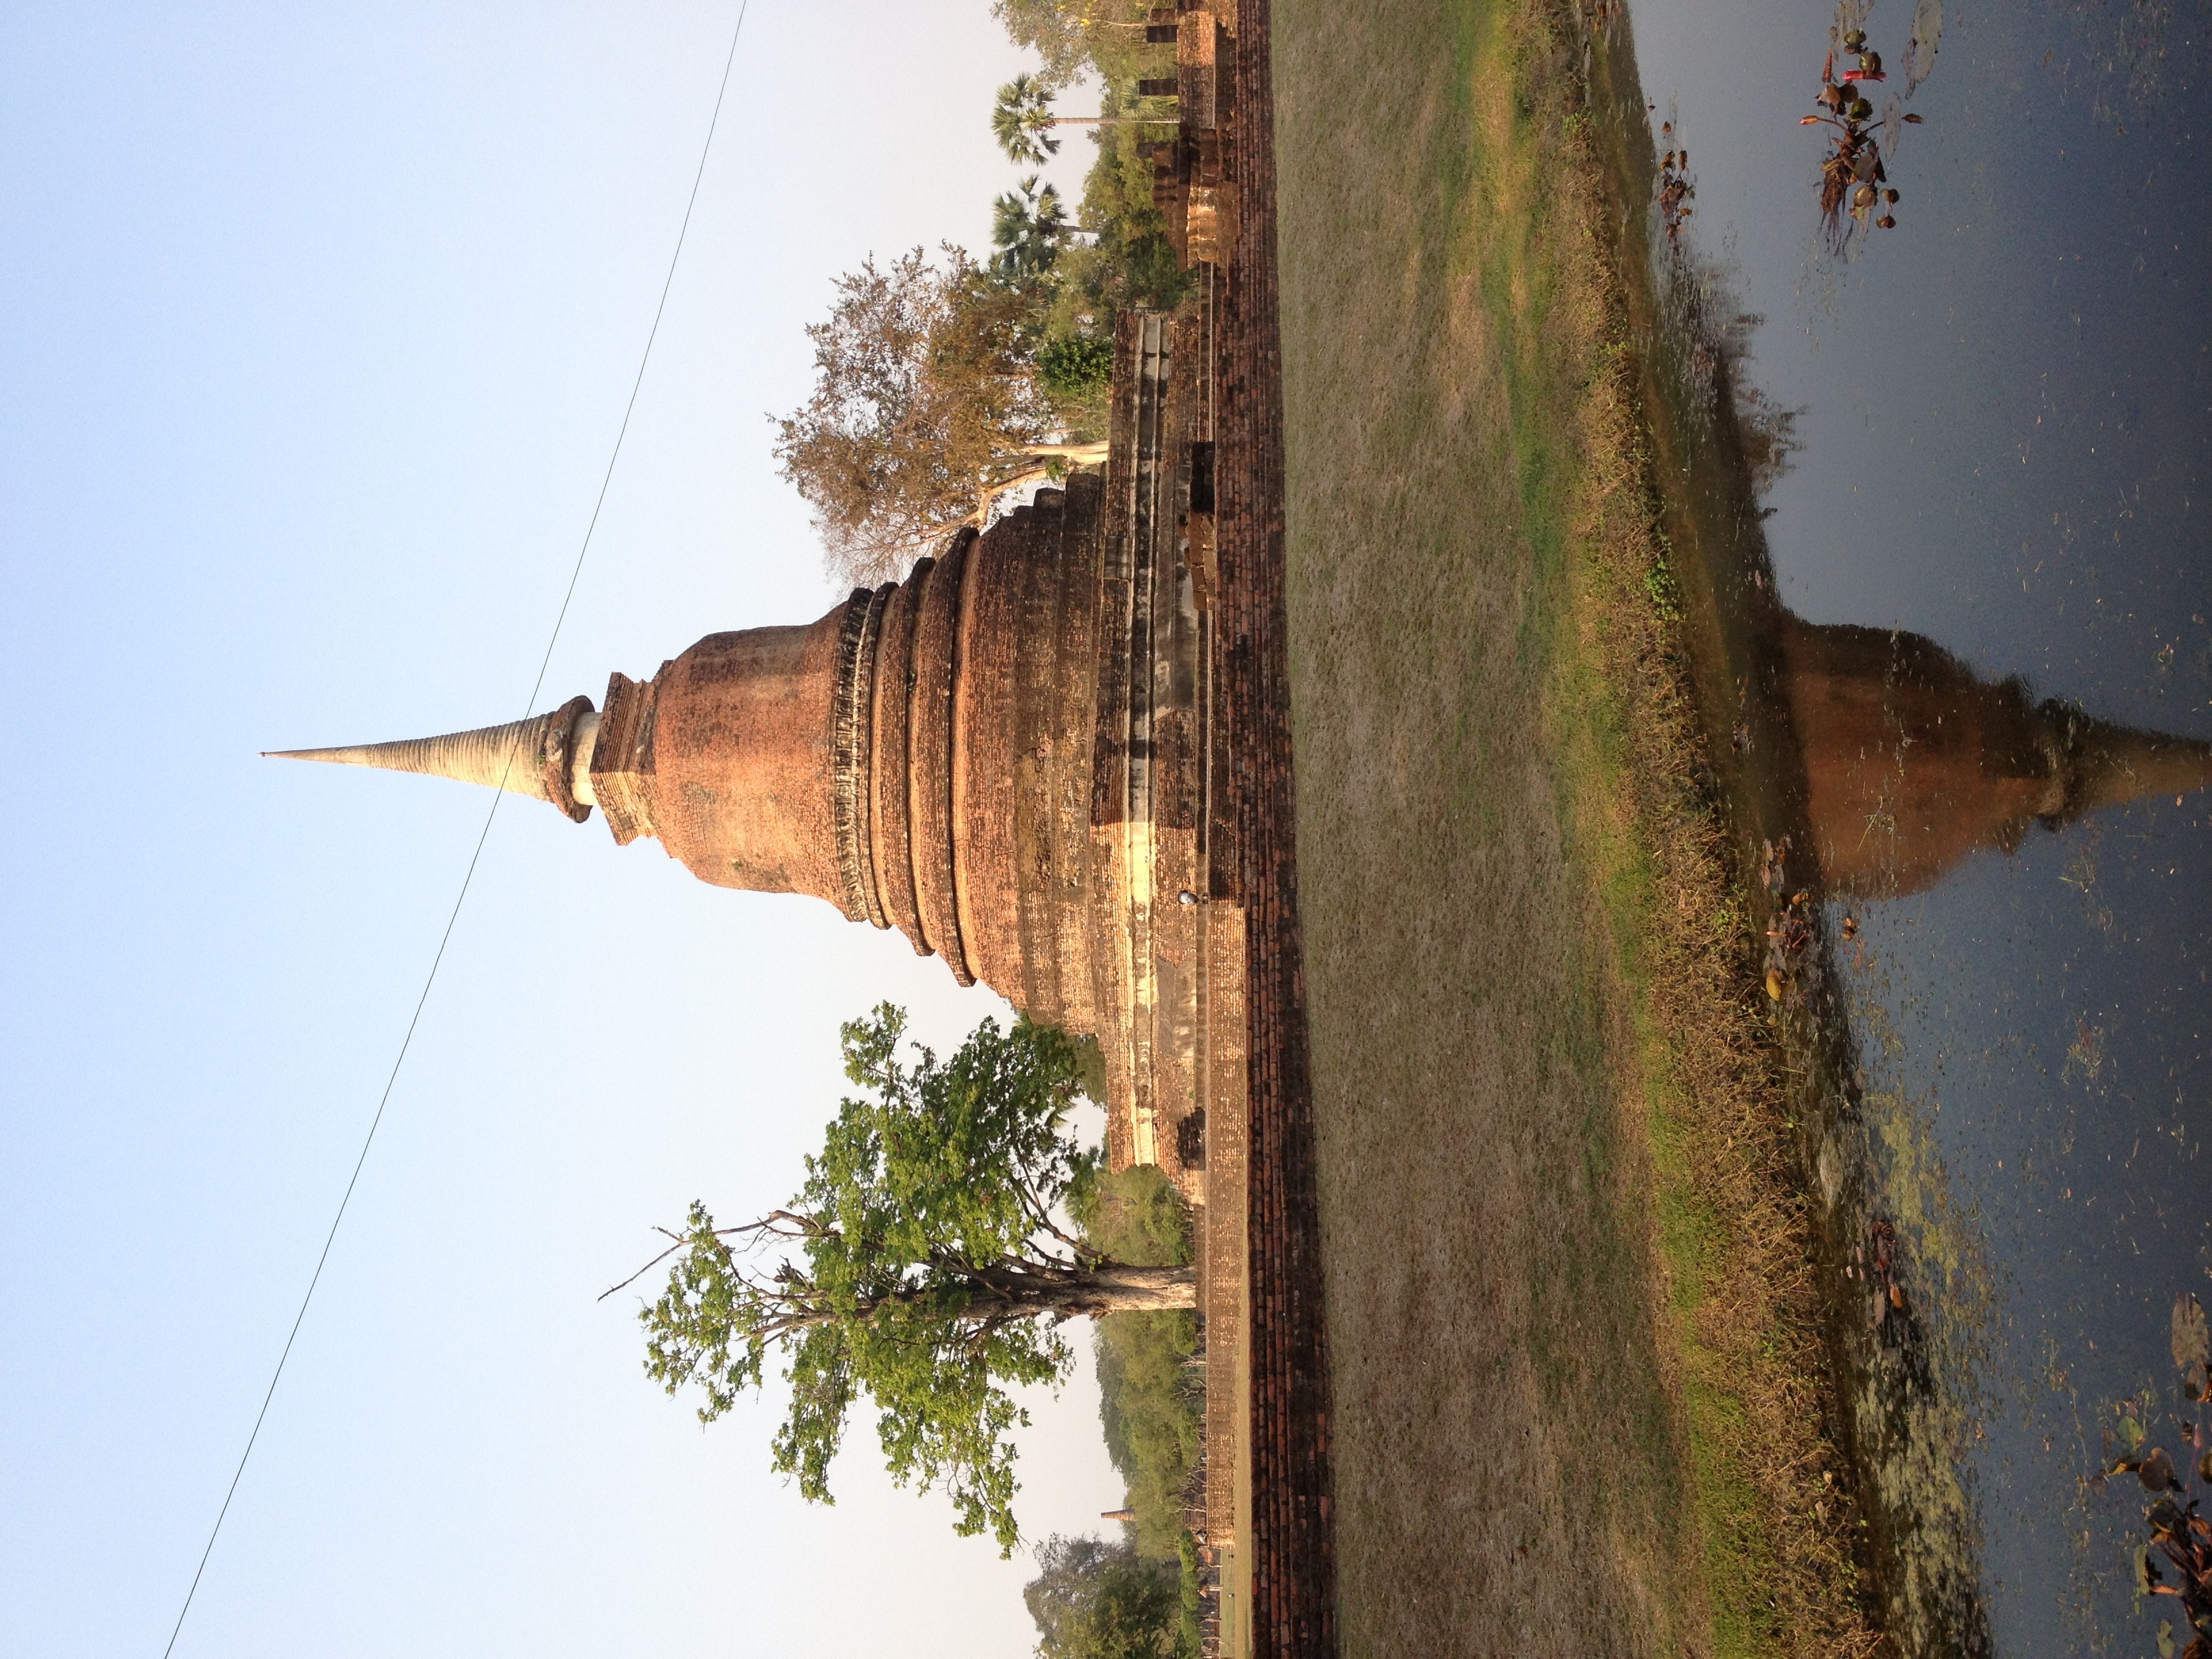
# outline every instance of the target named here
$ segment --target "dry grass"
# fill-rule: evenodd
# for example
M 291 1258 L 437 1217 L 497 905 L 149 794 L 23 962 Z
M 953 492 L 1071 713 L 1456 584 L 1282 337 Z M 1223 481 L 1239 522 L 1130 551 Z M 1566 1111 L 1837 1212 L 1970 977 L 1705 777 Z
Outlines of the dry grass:
M 1571 22 L 1540 0 L 1339 7 L 1285 0 L 1276 18 L 1293 679 L 1300 844 L 1334 1389 L 1341 1627 L 1347 1655 L 1863 1651 L 1844 1510 L 1832 1492 L 1804 1223 L 1724 846 L 1696 788 L 1699 740 L 1683 682 L 1597 163 L 1581 129 Z

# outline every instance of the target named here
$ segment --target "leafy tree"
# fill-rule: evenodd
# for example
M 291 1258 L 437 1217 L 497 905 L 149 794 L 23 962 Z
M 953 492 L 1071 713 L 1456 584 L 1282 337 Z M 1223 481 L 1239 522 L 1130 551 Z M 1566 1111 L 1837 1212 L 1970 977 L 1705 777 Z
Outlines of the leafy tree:
M 1042 67 L 1002 87 L 994 109 L 994 131 L 1018 162 L 1035 165 L 1058 146 L 1053 130 L 1066 125 L 1091 125 L 1099 153 L 1087 177 L 1078 222 L 1097 236 L 1094 246 L 1073 249 L 1062 270 L 1048 334 L 1104 333 L 1115 311 L 1136 307 L 1171 310 L 1188 290 L 1188 276 L 1180 269 L 1152 198 L 1152 161 L 1139 148 L 1145 139 L 1167 137 L 1172 117 L 1137 98 L 1137 82 L 1168 70 L 1174 50 L 1146 40 L 1151 8 L 1134 0 L 994 0 L 994 9 L 1015 45 L 1037 52 Z M 1095 76 L 1103 89 L 1099 116 L 1079 119 L 1052 115 L 1054 95 L 1086 74 Z M 1074 326 L 1073 315 L 1088 312 L 1090 325 Z
M 1085 25 L 1091 0 L 994 0 L 993 10 L 1016 46 L 1035 51 L 1042 62 L 1042 70 L 1034 79 L 1048 91 L 1058 92 L 1075 82 L 1091 67 L 1091 53 Z
M 1041 1573 L 1024 1589 L 1024 1601 L 1040 1632 L 1039 1659 L 1171 1659 L 1177 1652 L 1181 1609 L 1177 1572 L 1167 1565 L 1139 1558 L 1127 1544 L 1111 1544 L 1094 1536 L 1070 1538 L 1054 1535 L 1037 1549 Z
M 1149 130 L 1140 125 L 1119 125 L 1101 129 L 1095 136 L 1097 156 L 1086 176 L 1077 219 L 1094 234 L 1094 246 L 1081 266 L 1066 272 L 1066 280 L 1082 283 L 1103 316 L 1131 307 L 1170 310 L 1188 292 L 1191 277 L 1179 264 L 1153 196 L 1153 163 L 1145 147 Z M 1125 92 L 1109 82 L 1101 107 L 1110 112 L 1124 106 Z
M 845 1100 L 796 1198 L 757 1221 L 725 1229 L 697 1202 L 674 1243 L 667 1290 L 640 1316 L 647 1330 L 647 1373 L 672 1394 L 696 1383 L 706 1397 L 698 1415 L 710 1422 L 762 1382 L 771 1349 L 785 1358 L 791 1410 L 774 1438 L 774 1463 L 811 1501 L 831 1502 L 827 1477 L 854 1401 L 865 1392 L 877 1407 L 878 1438 L 895 1481 L 947 1491 L 963 1536 L 988 1530 L 1008 1554 L 1016 1542 L 1013 1429 L 1029 1421 L 1007 1389 L 1065 1380 L 1072 1358 L 1057 1326 L 1070 1316 L 1192 1307 L 1196 1286 L 1189 1267 L 1127 1265 L 1062 1229 L 1054 1215 L 1096 1164 L 1063 1127 L 1079 1077 L 1075 1045 L 1058 1030 L 1021 1020 L 1008 1032 L 988 1018 L 946 1063 L 923 1047 L 912 1064 L 898 1057 L 906 1016 L 887 1003 L 842 1029 L 848 1077 L 870 1093 Z M 770 1268 L 743 1258 L 779 1245 L 791 1251 Z
M 1021 181 L 1016 191 L 1002 193 L 994 204 L 994 245 L 997 252 L 989 266 L 993 275 L 1003 283 L 1018 288 L 1043 280 L 1076 229 L 1066 217 L 1057 187 L 1046 182 L 1040 191 L 1038 176 L 1033 175 Z
M 774 450 L 782 473 L 813 508 L 831 571 L 860 586 L 891 579 L 963 524 L 986 521 L 1000 494 L 1049 476 L 1046 459 L 1097 460 L 1103 447 L 1049 441 L 1060 419 L 1034 377 L 1037 298 L 1020 286 L 999 282 L 949 243 L 939 265 L 917 247 L 883 269 L 872 258 L 837 282 L 838 297 L 830 319 L 807 330 L 815 349 L 817 383 L 808 403 L 779 422 Z
M 1019 165 L 1041 165 L 1060 149 L 1060 141 L 1050 132 L 1055 122 L 1051 112 L 1054 88 L 1041 80 L 1024 72 L 1000 87 L 996 94 L 992 118 L 994 137 L 1010 160 Z
M 1202 1653 L 1202 1593 L 1198 1543 L 1194 1534 L 1186 1529 L 1178 1539 L 1177 1551 L 1180 1581 L 1177 1653 L 1195 1659 Z
M 1089 1246 L 1117 1261 L 1145 1265 L 1182 1265 L 1193 1260 L 1189 1212 L 1174 1182 L 1156 1165 L 1142 1165 L 1110 1172 L 1093 1163 L 1081 1172 L 1068 1191 L 1066 1207 Z
M 1131 1540 L 1140 1554 L 1154 1559 L 1172 1559 L 1183 1527 L 1186 1494 L 1199 1452 L 1204 1401 L 1202 1376 L 1192 1364 L 1198 1350 L 1194 1316 L 1186 1312 L 1116 1315 L 1097 1324 L 1095 1363 L 1101 1395 L 1100 1418 L 1109 1457 L 1125 1483 L 1127 1506 L 1132 1513 Z
M 838 298 L 829 319 L 807 330 L 815 349 L 817 385 L 807 404 L 778 422 L 775 452 L 782 472 L 813 508 L 831 570 L 860 585 L 892 578 L 960 526 L 987 518 L 997 494 L 1044 475 L 1039 457 L 1065 450 L 1045 441 L 1055 428 L 1053 407 L 1034 382 L 1034 301 L 1019 289 L 995 282 L 961 250 L 947 244 L 940 266 L 917 247 L 883 269 L 872 258 L 837 283 Z
M 1060 149 L 1060 141 L 1051 134 L 1054 127 L 1066 125 L 1100 127 L 1144 125 L 1172 128 L 1176 123 L 1173 114 L 1122 114 L 1108 106 L 1097 117 L 1061 117 L 1052 114 L 1054 89 L 1025 72 L 998 88 L 991 119 L 994 136 L 1009 158 L 1019 165 L 1042 164 Z

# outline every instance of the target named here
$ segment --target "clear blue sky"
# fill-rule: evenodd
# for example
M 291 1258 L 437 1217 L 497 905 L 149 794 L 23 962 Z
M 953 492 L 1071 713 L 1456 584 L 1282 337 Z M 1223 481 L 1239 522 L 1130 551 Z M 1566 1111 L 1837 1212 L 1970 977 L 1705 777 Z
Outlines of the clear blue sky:
M 459 5 L 181 8 L 10 4 L 0 16 L 0 730 L 17 803 L 1 833 L 0 1085 L 0 1646 L 11 1655 L 160 1653 L 459 883 L 485 801 L 463 787 L 257 760 L 258 749 L 412 735 L 515 717 L 547 634 L 627 395 L 703 133 L 735 5 Z M 220 1655 L 1014 1654 L 1028 1649 L 1023 1563 L 952 1534 L 944 1502 L 890 1489 L 865 1423 L 837 1471 L 838 1506 L 812 1509 L 766 1471 L 775 1395 L 708 1431 L 644 1380 L 630 1300 L 594 1303 L 696 1195 L 732 1215 L 786 1197 L 838 1095 L 837 1023 L 889 997 L 947 1043 L 998 1004 L 818 902 L 709 890 L 661 854 L 520 799 L 502 809 L 421 1034 L 178 1651 Z M 811 619 L 831 603 L 800 503 L 771 473 L 767 416 L 799 402 L 830 278 L 874 249 L 987 238 L 988 198 L 1012 177 L 987 135 L 991 89 L 1021 64 L 979 0 L 936 6 L 754 0 L 716 149 L 628 447 L 540 707 L 655 666 L 708 630 Z M 1121 1495 L 1099 1443 L 1089 1363 L 1024 1443 L 1023 1523 L 1032 1534 L 1088 1526 Z

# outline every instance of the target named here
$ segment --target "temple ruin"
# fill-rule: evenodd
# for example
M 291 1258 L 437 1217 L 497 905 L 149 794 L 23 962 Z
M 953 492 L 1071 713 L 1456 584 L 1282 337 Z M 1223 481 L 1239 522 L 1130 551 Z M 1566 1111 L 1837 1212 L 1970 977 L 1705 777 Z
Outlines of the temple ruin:
M 944 961 L 961 984 L 984 983 L 1029 1016 L 1097 1039 L 1107 1062 L 1109 1162 L 1158 1164 L 1202 1205 L 1209 1108 L 1243 1096 L 1243 941 L 1218 778 L 1226 755 L 1207 678 L 1212 447 L 1191 388 L 1204 378 L 1171 370 L 1195 351 L 1195 317 L 1128 316 L 1120 332 L 1113 438 L 1105 473 L 1078 473 L 978 532 L 965 529 L 901 581 L 854 592 L 811 624 L 708 634 L 641 681 L 615 672 L 598 708 L 585 696 L 522 722 L 412 741 L 286 752 L 286 757 L 441 775 L 533 796 L 581 823 L 597 808 L 619 845 L 650 837 L 703 882 L 741 890 L 807 893 Z

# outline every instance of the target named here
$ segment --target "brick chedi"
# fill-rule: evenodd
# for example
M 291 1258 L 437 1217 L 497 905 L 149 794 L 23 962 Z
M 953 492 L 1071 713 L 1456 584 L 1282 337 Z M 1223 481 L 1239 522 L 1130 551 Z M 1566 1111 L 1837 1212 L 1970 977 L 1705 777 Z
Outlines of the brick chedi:
M 1198 899 L 1228 899 L 1228 860 L 1210 829 L 1212 727 L 1201 682 L 1204 574 L 1191 560 L 1193 459 L 1204 525 L 1206 447 L 1175 441 L 1188 422 L 1168 370 L 1176 325 L 1166 318 L 1131 318 L 1123 329 L 1115 440 L 1105 477 L 1080 473 L 978 533 L 967 530 L 899 582 L 857 592 L 813 623 L 708 635 L 642 682 L 614 673 L 601 708 L 580 696 L 535 720 L 449 737 L 291 755 L 461 778 L 538 797 L 581 821 L 597 806 L 619 844 L 651 837 L 702 880 L 724 888 L 812 895 L 944 960 L 961 983 L 983 982 L 1034 1018 L 1097 1037 L 1108 1061 L 1111 1161 L 1162 1164 L 1199 1200 L 1211 1028 L 1242 1007 L 1217 1009 L 1206 935 L 1233 919 Z

